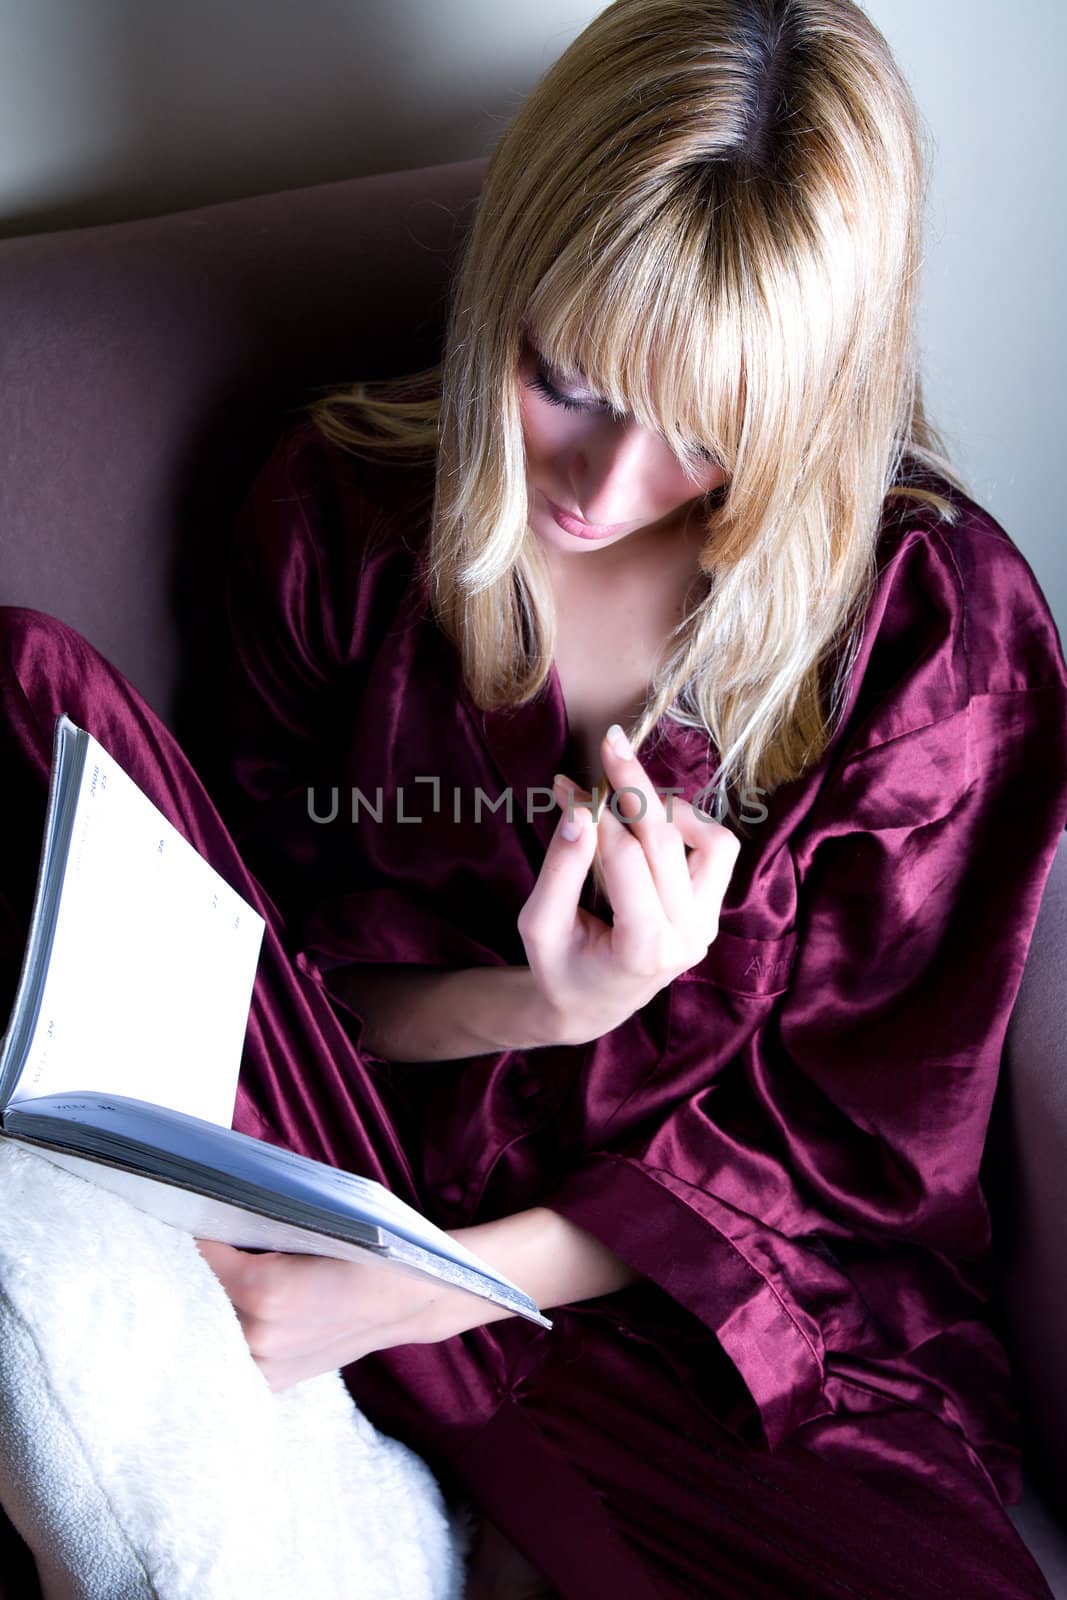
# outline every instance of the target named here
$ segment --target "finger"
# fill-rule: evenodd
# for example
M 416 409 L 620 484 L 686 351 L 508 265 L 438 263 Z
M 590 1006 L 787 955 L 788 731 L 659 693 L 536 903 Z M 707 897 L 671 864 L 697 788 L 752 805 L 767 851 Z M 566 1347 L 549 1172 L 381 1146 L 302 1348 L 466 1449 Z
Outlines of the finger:
M 594 824 L 598 818 L 592 807 L 593 796 L 591 791 L 583 788 L 564 774 L 558 772 L 554 777 L 552 787 L 554 795 L 563 815 L 557 822 L 561 832 L 568 842 L 576 842 L 564 829 L 566 824 L 579 820 L 585 823 L 587 816 Z M 584 814 L 580 817 L 576 816 L 579 812 Z
M 610 804 L 602 809 L 598 832 L 603 874 L 613 914 L 613 945 L 625 966 L 632 972 L 648 974 L 674 962 L 680 953 L 689 926 L 687 922 L 676 923 L 666 913 L 645 847 L 614 814 Z M 686 894 L 691 906 L 693 895 L 686 877 Z
M 564 775 L 556 773 L 553 780 L 553 793 L 561 809 L 550 846 L 559 839 L 568 844 L 579 842 L 563 831 L 564 824 L 578 824 L 581 829 L 584 842 L 591 843 L 584 835 L 591 830 L 590 794 Z
M 298 1259 L 279 1252 L 243 1250 L 220 1242 L 196 1240 L 198 1249 L 221 1283 L 231 1301 L 238 1310 L 259 1316 L 269 1316 L 286 1297 L 291 1260 Z
M 578 919 L 580 894 L 591 865 L 596 846 L 596 832 L 589 811 L 579 804 L 567 804 L 565 800 L 547 849 L 535 886 L 520 912 L 520 929 L 558 928 L 562 925 L 571 930 Z M 574 840 L 567 839 L 561 830 L 569 820 L 577 825 L 578 837 Z
M 684 928 L 691 926 L 693 918 L 693 888 L 686 861 L 685 842 L 637 756 L 623 756 L 606 735 L 600 746 L 606 774 L 615 791 L 609 809 L 622 826 L 639 841 L 644 851 L 664 915 L 672 923 Z
M 666 819 L 676 827 L 687 848 L 706 852 L 711 841 L 717 841 L 715 848 L 722 849 L 726 841 L 731 840 L 739 847 L 740 842 L 732 831 L 705 812 L 699 810 L 678 794 L 670 793 L 665 803 L 660 800 Z M 636 822 L 628 823 L 632 830 L 637 826 Z M 622 809 L 622 801 L 616 809 Z
M 576 803 L 590 801 L 593 793 L 588 789 L 584 788 L 566 774 L 560 772 L 555 774 L 553 784 L 553 791 L 558 800 L 565 801 L 569 792 Z
M 687 844 L 693 845 L 686 861 L 695 899 L 701 908 L 703 926 L 711 930 L 710 937 L 715 937 L 722 904 L 740 852 L 740 840 L 732 831 L 716 821 L 702 817 L 687 801 L 677 802 L 677 826 Z
M 242 1252 L 233 1247 L 218 1241 L 204 1240 L 197 1238 L 194 1242 L 200 1254 L 215 1274 L 223 1280 L 234 1275 L 240 1268 L 242 1260 Z
M 694 852 L 688 858 L 691 871 L 705 871 L 707 860 L 725 854 L 730 861 L 736 858 L 741 842 L 733 831 L 680 797 L 672 797 L 671 806 L 672 819 L 686 844 Z
M 238 1314 L 247 1293 L 246 1274 L 246 1257 L 240 1250 L 217 1241 L 207 1241 L 196 1239 L 195 1242 L 201 1256 L 220 1284 Z

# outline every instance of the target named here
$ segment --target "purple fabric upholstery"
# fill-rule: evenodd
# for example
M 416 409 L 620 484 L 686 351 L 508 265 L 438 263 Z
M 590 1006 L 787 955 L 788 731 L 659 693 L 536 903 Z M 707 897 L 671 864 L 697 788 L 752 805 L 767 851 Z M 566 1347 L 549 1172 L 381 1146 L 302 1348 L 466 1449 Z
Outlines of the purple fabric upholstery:
M 197 686 L 209 681 L 217 614 L 216 549 L 232 523 L 240 499 L 288 410 L 303 404 L 316 387 L 420 367 L 437 359 L 447 276 L 472 212 L 485 162 L 477 160 L 272 194 L 142 221 L 32 236 L 0 243 L 0 432 L 6 443 L 0 490 L 0 603 L 31 605 L 71 623 L 124 671 L 195 753 Z
M 1064 1219 L 1067 1165 L 1067 834 L 1060 843 L 1041 906 L 1030 954 L 1008 1032 L 994 1132 L 1003 1140 L 1002 1160 L 1007 1181 L 997 1216 L 1004 1231 L 1007 1264 L 1004 1277 L 1005 1333 L 1014 1361 L 1025 1425 L 1024 1460 L 1027 1470 L 1023 1501 L 1008 1512 L 1059 1600 L 1067 1596 L 1067 1230 Z
M 1046 1490 L 1060 1515 L 1067 1520 L 1067 1229 L 1064 1201 L 1067 1194 L 1067 833 L 1062 837 L 1044 894 L 1029 957 L 1009 1028 L 1001 1079 L 1003 1116 L 997 1130 L 1006 1142 L 1006 1169 L 1011 1179 L 1000 1206 L 1007 1259 L 1004 1286 L 1007 1327 L 1029 1433 L 1029 1460 L 1048 1464 Z

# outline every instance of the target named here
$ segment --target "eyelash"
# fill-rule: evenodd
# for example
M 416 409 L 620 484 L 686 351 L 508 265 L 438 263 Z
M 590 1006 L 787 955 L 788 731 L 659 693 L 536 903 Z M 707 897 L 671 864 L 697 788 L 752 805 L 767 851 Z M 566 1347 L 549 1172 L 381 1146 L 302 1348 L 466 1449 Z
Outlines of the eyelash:
M 564 395 L 552 385 L 542 371 L 538 370 L 534 377 L 528 381 L 528 387 L 536 390 L 550 403 L 575 412 L 593 412 L 602 410 L 613 416 L 618 416 L 609 407 L 599 404 L 580 401 Z M 622 420 L 621 415 L 617 420 Z
M 603 411 L 617 420 L 625 420 L 624 415 L 615 412 L 608 406 L 579 401 L 571 397 L 566 396 L 554 387 L 542 371 L 538 369 L 534 376 L 526 382 L 528 387 L 539 392 L 549 403 L 573 412 L 585 413 Z M 712 453 L 701 445 L 697 451 L 702 460 L 709 462 L 713 460 Z

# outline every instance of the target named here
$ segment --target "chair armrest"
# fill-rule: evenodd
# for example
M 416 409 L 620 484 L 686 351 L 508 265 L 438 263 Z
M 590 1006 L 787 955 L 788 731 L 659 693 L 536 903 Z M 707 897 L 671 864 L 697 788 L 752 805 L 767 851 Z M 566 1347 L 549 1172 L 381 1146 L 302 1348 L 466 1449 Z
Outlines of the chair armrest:
M 1026 1466 L 1067 1517 L 1067 1287 L 1067 838 L 1065 834 L 1056 852 L 1007 1036 L 1004 1063 L 1006 1111 L 1005 1168 L 1008 1221 L 1003 1285 L 1005 1329 L 1015 1367 L 1026 1438 Z

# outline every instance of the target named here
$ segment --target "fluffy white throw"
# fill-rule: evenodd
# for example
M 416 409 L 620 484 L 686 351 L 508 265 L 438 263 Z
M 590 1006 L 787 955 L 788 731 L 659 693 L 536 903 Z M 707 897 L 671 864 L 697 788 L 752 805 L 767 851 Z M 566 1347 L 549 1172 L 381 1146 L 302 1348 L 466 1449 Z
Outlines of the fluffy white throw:
M 0 1501 L 34 1553 L 47 1600 L 285 1600 L 297 1589 L 323 1600 L 460 1600 L 475 1517 L 469 1506 L 449 1507 L 425 1462 L 402 1443 L 378 1432 L 357 1409 L 336 1372 L 274 1395 L 253 1362 L 229 1299 L 190 1238 L 27 1148 L 0 1137 Z

